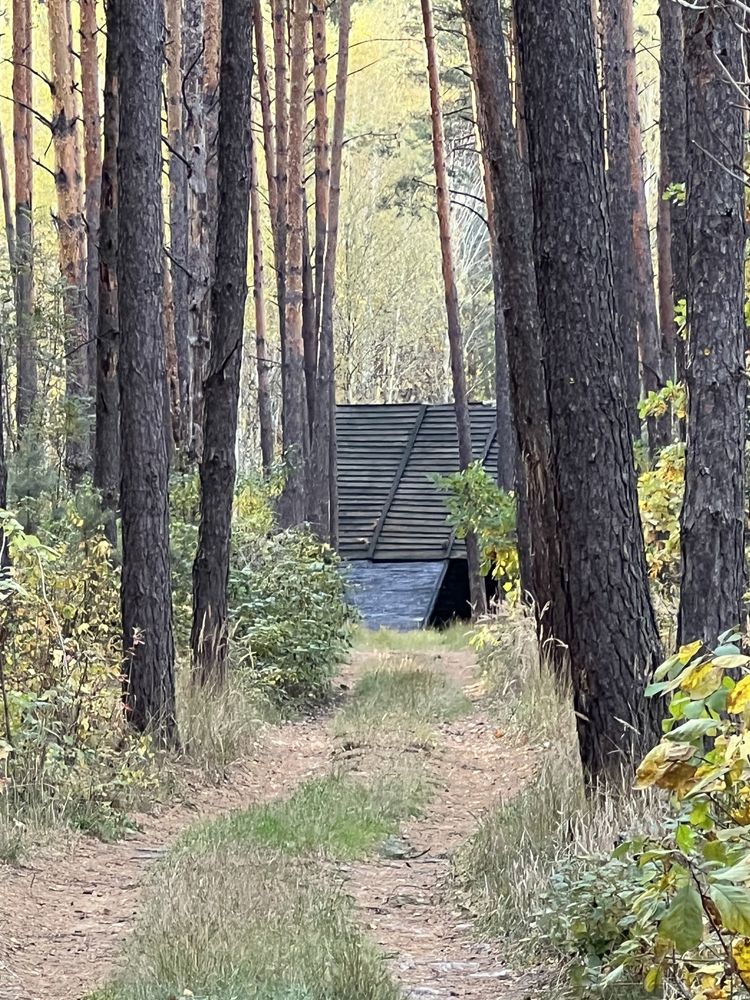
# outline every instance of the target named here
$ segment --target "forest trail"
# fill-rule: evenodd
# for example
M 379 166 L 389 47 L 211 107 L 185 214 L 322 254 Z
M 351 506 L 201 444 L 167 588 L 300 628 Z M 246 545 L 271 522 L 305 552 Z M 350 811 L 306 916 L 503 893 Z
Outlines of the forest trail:
M 268 729 L 252 758 L 233 768 L 229 780 L 219 787 L 194 789 L 188 801 L 155 815 L 139 817 L 142 832 L 114 845 L 80 837 L 63 856 L 42 851 L 14 868 L 0 868 L 0 1000 L 80 1000 L 103 983 L 117 963 L 138 908 L 147 867 L 195 822 L 290 794 L 304 780 L 330 773 L 331 767 L 343 762 L 355 774 L 380 774 L 394 756 L 388 747 L 350 749 L 335 736 L 329 714 Z M 470 713 L 438 727 L 430 750 L 416 749 L 435 783 L 435 794 L 421 817 L 403 822 L 399 838 L 391 838 L 377 855 L 362 862 L 330 863 L 357 905 L 363 926 L 382 949 L 406 998 L 463 998 L 467 1000 L 524 1000 L 531 995 L 493 947 L 475 940 L 469 917 L 454 907 L 447 892 L 451 852 L 464 842 L 492 803 L 517 791 L 534 772 L 535 752 L 500 737 L 483 705 L 472 653 L 464 650 L 410 654 L 419 664 L 447 674 L 463 688 L 473 704 Z M 355 653 L 341 680 L 350 688 L 374 654 Z

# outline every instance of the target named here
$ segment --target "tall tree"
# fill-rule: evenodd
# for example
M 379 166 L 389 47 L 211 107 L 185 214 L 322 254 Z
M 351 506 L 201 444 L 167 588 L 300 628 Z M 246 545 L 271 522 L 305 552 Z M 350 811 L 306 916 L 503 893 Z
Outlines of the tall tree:
M 614 297 L 604 164 L 602 121 L 590 0 L 576 0 L 561 6 L 557 0 L 517 0 L 516 8 L 532 181 L 536 266 L 550 419 L 552 470 L 560 562 L 552 613 L 554 636 L 568 648 L 582 762 L 590 777 L 618 775 L 659 732 L 654 707 L 643 698 L 643 688 L 660 656 L 660 643 L 649 593 Z
M 342 0 L 339 9 L 338 53 L 326 228 L 326 243 L 320 312 L 320 341 L 315 412 L 313 424 L 311 469 L 313 480 L 311 492 L 314 506 L 312 519 L 322 537 L 336 544 L 338 518 L 336 480 L 336 464 L 334 313 L 335 287 L 341 195 L 341 185 L 348 78 L 349 42 L 351 27 L 351 0 Z
M 169 150 L 169 243 L 173 317 L 179 387 L 179 406 L 180 416 L 179 439 L 182 444 L 186 443 L 190 413 L 190 374 L 188 282 L 188 179 L 184 129 L 183 72 L 183 36 L 182 0 L 166 0 L 166 15 L 168 36 L 166 81 L 167 123 Z
M 437 210 L 439 227 L 448 336 L 458 443 L 459 467 L 463 470 L 468 469 L 473 460 L 471 437 L 471 423 L 464 364 L 464 351 L 451 239 L 450 208 L 450 190 L 445 159 L 445 142 L 435 30 L 431 0 L 421 0 L 428 69 L 428 76 L 431 106 L 433 153 L 436 182 Z M 475 615 L 487 611 L 486 595 L 477 536 L 472 532 L 466 536 L 466 544 L 471 600 Z
M 119 65 L 120 101 L 118 161 L 119 172 L 118 259 L 120 338 L 119 372 L 121 407 L 121 498 L 123 543 L 121 596 L 125 654 L 125 702 L 129 720 L 138 729 L 154 729 L 165 744 L 177 739 L 174 680 L 174 650 L 169 549 L 168 454 L 165 427 L 165 356 L 162 323 L 163 278 L 163 229 L 161 195 L 161 99 L 163 0 L 128 0 L 117 6 L 120 25 Z
M 683 36 L 683 7 L 674 0 L 659 0 L 659 14 L 661 37 L 659 58 L 660 68 L 660 167 L 658 237 L 659 294 L 663 347 L 663 374 L 681 379 L 684 374 L 684 344 L 675 334 L 675 306 L 687 295 L 687 240 L 684 199 L 666 196 L 677 185 L 684 185 L 687 176 L 686 117 Z
M 513 491 L 516 485 L 516 459 L 517 453 L 511 403 L 507 337 L 503 298 L 502 262 L 498 240 L 487 143 L 488 139 L 488 127 L 486 122 L 481 122 L 484 111 L 484 104 L 479 97 L 477 85 L 478 64 L 477 45 L 473 30 L 467 18 L 466 28 L 468 53 L 472 76 L 472 92 L 475 119 L 478 133 L 483 185 L 484 189 L 492 275 L 494 316 L 495 379 L 498 447 L 497 481 L 504 491 Z
M 86 289 L 88 380 L 92 391 L 96 381 L 97 359 L 96 349 L 98 322 L 99 275 L 99 230 L 102 172 L 102 135 L 100 99 L 97 5 L 96 0 L 79 0 L 80 14 L 80 74 L 83 111 L 85 196 L 84 205 L 86 244 Z
M 226 673 L 228 629 L 227 595 L 231 538 L 231 522 L 236 469 L 235 453 L 245 304 L 247 291 L 248 226 L 250 195 L 252 40 L 252 0 L 224 0 L 221 40 L 221 77 L 225 92 L 233 98 L 221 102 L 218 138 L 218 176 L 219 208 L 216 253 L 215 281 L 212 293 L 210 361 L 204 387 L 205 406 L 204 447 L 200 466 L 201 508 L 198 548 L 193 570 L 193 613 L 192 645 L 195 669 L 202 682 L 223 682 Z
M 299 3 L 293 12 L 290 72 L 290 95 L 287 196 L 287 227 L 284 338 L 282 344 L 285 377 L 283 381 L 283 441 L 287 475 L 280 511 L 283 523 L 290 525 L 301 523 L 306 515 L 306 473 L 309 434 L 304 364 L 303 315 L 304 171 L 303 155 L 306 120 L 305 88 L 308 26 L 308 13 L 305 4 Z M 280 138 L 277 130 L 277 170 L 280 156 Z M 280 200 L 282 187 L 279 183 Z
M 183 64 L 185 68 L 183 88 L 185 107 L 185 145 L 188 179 L 188 285 L 190 374 L 189 453 L 199 460 L 202 449 L 203 412 L 202 386 L 207 354 L 209 348 L 210 280 L 211 268 L 207 152 L 207 135 L 204 88 L 205 66 L 205 37 L 204 0 L 184 0 L 183 34 L 184 42 Z
M 315 122 L 314 146 L 315 150 L 315 245 L 314 260 L 316 319 L 315 324 L 316 336 L 320 329 L 324 272 L 330 177 L 330 151 L 328 131 L 327 43 L 326 38 L 326 0 L 312 0 L 313 67 Z
M 528 170 L 513 122 L 513 110 L 501 15 L 495 0 L 463 0 L 463 10 L 470 32 L 483 42 L 475 47 L 474 77 L 481 114 L 479 120 L 489 164 L 494 220 L 493 229 L 503 273 L 503 305 L 505 316 L 512 403 L 519 455 L 520 540 L 528 542 L 521 545 L 522 586 L 535 603 L 544 651 L 551 657 L 560 647 L 548 641 L 552 636 L 551 613 L 559 572 L 551 472 L 551 442 L 547 420 L 547 392 L 544 378 L 543 351 L 530 218 Z
M 34 302 L 33 243 L 33 137 L 32 0 L 14 0 L 12 9 L 13 25 L 13 132 L 15 175 L 15 221 L 17 250 L 15 266 L 16 346 L 16 420 L 19 437 L 23 434 L 33 410 L 37 393 L 37 372 L 35 334 L 33 318 Z
M 740 623 L 746 579 L 744 559 L 745 534 L 744 467 L 746 400 L 744 294 L 744 258 L 745 238 L 743 164 L 743 112 L 731 81 L 744 79 L 743 58 L 744 35 L 737 26 L 731 4 L 718 3 L 704 10 L 684 9 L 687 110 L 687 209 L 689 361 L 687 371 L 688 403 L 685 499 L 681 517 L 682 575 L 678 627 L 680 643 L 700 639 L 712 644 L 719 633 Z
M 277 210 L 274 221 L 274 240 L 279 318 L 279 331 L 282 359 L 281 379 L 282 383 L 282 397 L 285 398 L 287 367 L 285 352 L 285 339 L 287 241 L 288 177 L 290 129 L 289 80 L 287 52 L 288 42 L 288 0 L 271 0 L 273 27 L 275 115 L 275 147 L 276 181 L 274 186 Z M 285 419 L 284 410 L 282 406 L 282 425 Z
M 80 482 L 89 465 L 88 414 L 89 375 L 88 358 L 88 324 L 85 303 L 85 238 L 81 141 L 79 125 L 80 113 L 74 70 L 70 0 L 48 0 L 48 17 L 51 66 L 51 87 L 53 100 L 52 136 L 55 153 L 55 177 L 58 210 L 56 220 L 59 243 L 60 269 L 64 287 L 63 298 L 66 333 L 66 400 L 67 416 L 65 461 L 70 484 L 74 487 Z
M 636 306 L 636 287 L 637 281 L 634 230 L 635 204 L 631 179 L 629 79 L 627 65 L 629 59 L 625 7 L 633 0 L 601 0 L 603 70 L 606 96 L 606 132 L 607 176 L 611 230 L 616 235 L 612 243 L 615 296 L 626 381 L 627 403 L 632 437 L 640 437 L 640 422 L 638 408 L 641 393 L 638 346 L 638 310 Z
M 97 363 L 95 427 L 94 484 L 101 492 L 104 505 L 114 515 L 119 505 L 120 479 L 120 429 L 118 365 L 119 337 L 117 261 L 118 251 L 118 194 L 117 155 L 119 131 L 119 8 L 123 0 L 106 0 L 106 32 L 107 36 L 104 89 L 104 117 L 103 122 L 104 144 L 101 193 L 99 251 L 99 306 L 97 340 Z M 115 541 L 115 521 L 113 515 L 107 523 L 110 540 Z

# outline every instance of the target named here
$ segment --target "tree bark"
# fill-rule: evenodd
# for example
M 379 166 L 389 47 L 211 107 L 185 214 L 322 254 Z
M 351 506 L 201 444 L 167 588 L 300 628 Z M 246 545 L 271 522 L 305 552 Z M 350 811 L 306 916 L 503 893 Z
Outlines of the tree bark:
M 683 561 L 678 629 L 680 643 L 701 639 L 710 646 L 723 630 L 737 626 L 743 618 L 745 517 L 744 506 L 744 462 L 746 402 L 744 295 L 744 256 L 743 113 L 730 79 L 743 79 L 743 38 L 729 6 L 713 5 L 707 11 L 684 10 L 687 113 L 687 217 L 689 360 L 687 372 L 688 402 L 685 499 L 681 519 Z
M 284 455 L 287 466 L 286 483 L 280 506 L 282 523 L 288 526 L 303 523 L 306 513 L 306 469 L 309 433 L 305 383 L 303 326 L 304 168 L 303 159 L 306 118 L 305 89 L 308 16 L 306 6 L 300 2 L 295 9 L 292 22 L 291 71 L 287 195 L 287 224 L 283 364 L 286 372 L 283 389 L 283 425 Z M 280 140 L 277 132 L 277 170 L 280 162 Z
M 254 301 L 259 433 L 263 471 L 265 476 L 269 475 L 273 466 L 274 450 L 274 434 L 270 376 L 270 366 L 268 361 L 263 238 L 261 219 L 262 210 L 259 183 L 259 172 L 257 156 L 257 141 L 253 132 L 252 109 L 251 103 L 250 154 L 250 208 L 253 258 L 253 297 Z M 263 19 L 258 0 L 254 0 L 253 11 L 258 53 L 263 50 L 263 36 L 258 37 L 258 21 Z M 268 166 L 269 182 L 273 186 L 275 167 Z M 265 74 L 265 60 L 262 69 L 259 58 L 258 75 Z M 263 91 L 263 82 L 261 78 L 261 95 Z M 261 97 L 262 106 L 265 98 Z
M 343 155 L 348 76 L 349 44 L 351 25 L 351 0 L 342 0 L 339 11 L 338 51 L 329 186 L 329 195 L 321 311 L 318 368 L 318 380 L 311 450 L 312 490 L 314 513 L 312 519 L 321 537 L 329 540 L 333 546 L 337 546 L 338 532 L 337 452 L 335 417 L 336 405 L 334 323 L 334 312 Z
M 98 32 L 96 0 L 79 0 L 80 12 L 80 63 L 83 112 L 85 195 L 84 205 L 86 242 L 86 294 L 88 341 L 87 348 L 88 370 L 88 383 L 91 391 L 96 384 L 99 278 L 99 227 L 102 174 L 102 155 L 99 70 L 98 59 Z
M 120 477 L 120 399 L 118 375 L 119 334 L 117 261 L 118 253 L 118 195 L 117 154 L 119 134 L 119 10 L 123 0 L 107 0 L 106 13 L 107 40 L 104 97 L 104 147 L 102 171 L 99 254 L 99 306 L 97 340 L 97 361 L 94 484 L 101 491 L 103 506 L 112 513 L 108 526 L 108 534 L 114 545 L 115 538 L 115 513 L 119 507 Z
M 473 461 L 471 437 L 471 424 L 464 364 L 464 351 L 451 239 L 450 208 L 450 190 L 445 160 L 445 142 L 440 89 L 440 80 L 431 0 L 421 0 L 428 69 L 431 110 L 433 153 L 436 182 L 437 210 L 440 235 L 442 266 L 450 358 L 458 442 L 459 464 L 461 470 L 467 470 Z M 471 602 L 474 615 L 479 616 L 487 611 L 486 591 L 481 569 L 478 539 L 471 531 L 466 538 L 466 544 Z
M 658 246 L 660 309 L 664 362 L 662 371 L 680 380 L 685 374 L 685 343 L 675 335 L 675 305 L 687 296 L 687 240 L 685 206 L 672 199 L 668 201 L 663 198 L 672 185 L 685 184 L 687 175 L 686 114 L 683 38 L 683 7 L 674 0 L 659 0 L 659 15 L 661 30 L 660 59 L 660 146 L 659 235 Z
M 37 370 L 35 334 L 33 318 L 34 309 L 33 228 L 33 141 L 32 8 L 31 0 L 14 0 L 12 8 L 13 28 L 13 134 L 15 169 L 16 256 L 15 269 L 16 345 L 16 392 L 15 407 L 18 439 L 22 437 L 34 409 L 37 395 Z
M 626 388 L 615 306 L 604 165 L 603 134 L 590 0 L 516 0 L 532 181 L 536 262 L 552 445 L 552 472 L 560 559 L 558 592 L 552 608 L 555 637 L 568 648 L 582 763 L 591 780 L 620 776 L 659 735 L 657 707 L 643 698 L 643 688 L 661 655 L 658 631 L 650 600 L 627 407 Z
M 315 242 L 314 264 L 316 317 L 315 321 L 316 339 L 320 329 L 324 272 L 330 177 L 330 149 L 328 135 L 327 44 L 326 37 L 326 0 L 312 0 L 313 66 L 315 121 Z
M 5 138 L 2 128 L 0 126 L 0 180 L 8 256 L 11 272 L 16 268 L 16 240 L 12 194 L 9 175 Z
M 205 68 L 203 81 L 204 89 L 204 108 L 206 127 L 208 214 L 209 237 L 209 282 L 212 289 L 215 262 L 218 210 L 218 132 L 220 97 L 220 71 L 222 6 L 223 0 L 204 0 L 204 52 Z
M 193 569 L 194 610 L 192 636 L 194 668 L 201 683 L 223 683 L 226 675 L 228 644 L 228 588 L 232 513 L 236 468 L 235 456 L 245 303 L 247 292 L 248 229 L 251 158 L 252 0 L 224 0 L 221 40 L 221 75 L 224 92 L 233 98 L 221 103 L 218 139 L 218 178 L 219 204 L 215 282 L 212 294 L 212 331 L 209 367 L 205 382 L 205 425 L 203 458 L 200 466 L 201 508 L 198 549 Z
M 497 428 L 497 480 L 500 487 L 508 493 L 516 488 L 517 451 L 511 401 L 507 338 L 503 300 L 503 286 L 502 263 L 497 236 L 494 203 L 486 138 L 488 134 L 487 122 L 480 124 L 485 109 L 478 96 L 476 79 L 478 63 L 476 38 L 468 22 L 466 28 L 468 52 L 472 75 L 472 93 L 481 159 L 481 167 L 486 209 L 493 285 L 495 374 Z
M 285 323 L 286 319 L 287 214 L 288 210 L 288 181 L 290 126 L 289 89 L 287 66 L 288 25 L 287 8 L 288 0 L 271 0 L 273 32 L 276 124 L 275 131 L 276 195 L 277 213 L 274 222 L 274 242 L 277 284 L 277 297 L 279 316 L 279 333 L 282 362 L 281 378 L 282 386 L 282 398 L 286 399 L 287 368 Z M 282 434 L 286 408 L 282 405 Z
M 303 318 L 302 322 L 304 353 L 306 411 L 309 431 L 311 435 L 314 416 L 318 357 L 318 333 L 316 325 L 316 305 L 313 266 L 311 255 L 307 195 L 303 191 L 303 254 L 302 258 L 303 276 Z
M 635 200 L 631 179 L 629 77 L 627 64 L 629 60 L 625 7 L 632 6 L 632 0 L 601 0 L 603 47 L 602 59 L 606 100 L 606 131 L 607 181 L 612 240 L 614 287 L 626 383 L 628 417 L 633 438 L 640 438 L 640 421 L 637 410 L 641 395 L 638 337 L 638 311 L 636 303 L 637 272 L 634 232 Z
M 165 423 L 165 368 L 162 317 L 163 225 L 161 195 L 161 92 L 163 11 L 162 0 L 128 0 L 119 6 L 120 29 L 119 204 L 119 311 L 121 326 L 119 373 L 121 400 L 121 489 L 123 552 L 121 593 L 125 660 L 124 698 L 128 717 L 135 729 L 155 731 L 162 743 L 174 743 L 177 739 L 174 679 L 174 650 L 169 548 L 168 457 Z
M 184 18 L 183 22 L 184 56 L 185 143 L 188 179 L 188 218 L 189 222 L 188 263 L 188 334 L 190 361 L 190 420 L 188 453 L 193 460 L 200 460 L 202 451 L 203 415 L 203 378 L 209 346 L 210 282 L 211 271 L 208 179 L 207 174 L 207 136 L 204 98 L 205 50 L 204 0 L 184 0 Z
M 552 493 L 550 432 L 546 417 L 548 410 L 535 265 L 533 253 L 529 198 L 530 182 L 526 159 L 522 158 L 513 121 L 513 112 L 501 16 L 495 0 L 463 0 L 464 17 L 475 38 L 483 41 L 476 46 L 475 84 L 482 113 L 479 120 L 489 164 L 495 232 L 503 274 L 503 306 L 505 315 L 512 402 L 519 453 L 519 537 L 523 589 L 534 602 L 543 654 L 552 660 L 557 671 L 564 669 L 558 646 L 552 642 L 552 608 L 559 576 L 555 516 Z
M 89 465 L 88 410 L 89 406 L 88 327 L 85 303 L 86 274 L 82 163 L 79 124 L 80 112 L 76 89 L 73 59 L 70 0 L 48 0 L 48 10 L 53 104 L 52 135 L 55 152 L 55 176 L 58 211 L 56 220 L 59 242 L 60 271 L 64 286 L 63 299 L 66 333 L 66 391 L 67 425 L 65 462 L 70 485 L 73 489 L 79 484 Z
M 170 262 L 173 315 L 179 389 L 179 422 L 177 442 L 182 447 L 187 441 L 190 416 L 190 358 L 189 335 L 188 240 L 189 227 L 188 212 L 188 183 L 184 121 L 183 80 L 183 37 L 182 0 L 166 0 L 166 15 L 168 38 L 166 83 L 167 125 L 169 148 L 169 184 Z

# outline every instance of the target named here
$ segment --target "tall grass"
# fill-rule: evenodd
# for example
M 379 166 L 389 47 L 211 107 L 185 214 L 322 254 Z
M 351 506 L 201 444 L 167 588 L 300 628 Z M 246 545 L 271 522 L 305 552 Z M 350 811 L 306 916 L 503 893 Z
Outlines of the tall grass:
M 429 653 L 434 652 L 455 651 L 467 648 L 473 627 L 467 622 L 457 621 L 442 629 L 427 628 L 422 630 L 402 631 L 384 628 L 371 629 L 361 626 L 357 631 L 355 637 L 355 648 L 368 651 L 400 652 L 413 654 L 422 652 Z

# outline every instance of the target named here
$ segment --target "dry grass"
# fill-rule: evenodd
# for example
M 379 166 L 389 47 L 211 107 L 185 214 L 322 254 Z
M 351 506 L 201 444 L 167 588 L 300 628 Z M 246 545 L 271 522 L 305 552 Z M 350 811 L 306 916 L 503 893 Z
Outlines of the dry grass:
M 471 624 L 458 621 L 443 629 L 435 629 L 431 628 L 406 632 L 383 628 L 376 630 L 359 627 L 355 637 L 355 648 L 367 651 L 413 654 L 422 653 L 435 653 L 465 649 L 468 645 L 473 630 Z

